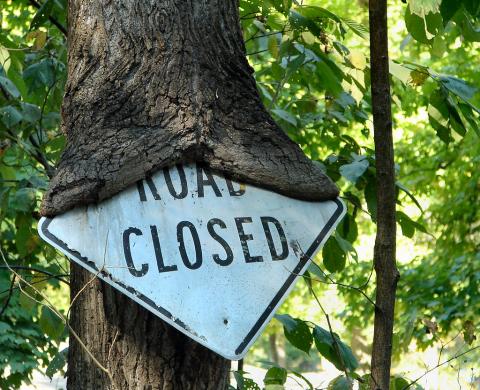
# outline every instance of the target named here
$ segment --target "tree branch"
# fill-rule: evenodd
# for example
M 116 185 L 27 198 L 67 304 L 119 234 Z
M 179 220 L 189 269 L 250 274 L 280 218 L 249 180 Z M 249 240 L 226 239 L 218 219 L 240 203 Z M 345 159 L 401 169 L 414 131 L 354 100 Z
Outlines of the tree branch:
M 430 369 L 428 369 L 425 373 L 420 376 L 403 388 L 400 390 L 406 390 L 415 384 L 420 380 L 431 372 L 452 361 L 473 351 L 480 348 L 480 346 L 475 346 L 459 354 L 457 354 L 450 358 L 438 364 Z
M 7 269 L 23 270 L 35 272 L 43 274 L 55 279 L 56 279 L 68 285 L 70 285 L 69 281 L 66 280 L 61 277 L 67 275 L 57 275 L 45 270 L 40 269 L 35 267 L 24 266 L 20 265 L 10 265 L 10 263 L 7 267 L 7 265 L 0 265 L 0 268 Z
M 8 295 L 4 304 L 0 312 L 0 317 L 1 317 L 7 308 L 10 302 L 10 300 L 12 296 L 15 282 L 16 277 L 14 274 L 11 281 L 10 287 L 8 291 Z
M 65 27 L 53 17 L 51 16 L 49 16 L 49 21 L 54 25 L 62 32 L 65 37 L 67 37 L 67 31 Z M 35 7 L 35 8 L 40 9 L 42 5 L 36 1 L 34 0 L 29 0 L 29 3 Z

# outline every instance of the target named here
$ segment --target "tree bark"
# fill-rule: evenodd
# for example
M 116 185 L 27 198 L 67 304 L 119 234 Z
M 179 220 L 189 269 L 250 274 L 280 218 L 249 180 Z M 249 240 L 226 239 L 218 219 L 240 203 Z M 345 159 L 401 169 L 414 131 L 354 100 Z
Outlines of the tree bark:
M 223 389 L 227 388 L 230 362 L 185 336 L 122 294 L 79 266 L 71 263 L 71 300 L 82 290 L 71 308 L 71 326 L 88 349 L 103 367 L 109 371 L 110 376 L 103 372 L 74 337 L 70 336 L 70 343 L 68 361 L 67 386 L 68 390 L 103 389 L 126 390 L 131 389 L 192 389 Z
M 200 161 L 237 179 L 264 186 L 288 195 L 306 199 L 330 199 L 338 196 L 338 189 L 323 173 L 319 166 L 311 162 L 274 122 L 261 103 L 245 53 L 238 12 L 238 2 L 234 0 L 148 0 L 142 1 L 70 0 L 68 14 L 68 74 L 62 112 L 62 129 L 67 139 L 67 145 L 44 197 L 41 211 L 43 215 L 54 216 L 74 207 L 106 199 L 161 168 L 180 162 Z M 184 336 L 126 297 L 77 266 L 72 264 L 72 305 L 71 326 L 97 361 L 87 354 L 76 338 L 70 336 L 68 389 L 224 389 L 228 381 L 229 362 Z
M 218 171 L 225 172 L 235 179 L 265 187 L 296 198 L 316 200 L 334 199 L 338 194 L 338 189 L 324 174 L 320 166 L 310 161 L 301 150 L 274 122 L 260 101 L 251 69 L 246 59 L 236 0 L 208 0 L 198 1 L 148 0 L 144 1 L 72 0 L 69 5 L 68 58 L 68 76 L 62 114 L 62 128 L 67 137 L 67 144 L 42 205 L 42 215 L 56 215 L 76 206 L 106 199 L 160 168 L 180 162 L 201 161 Z
M 396 287 L 399 276 L 395 259 L 396 254 L 395 184 L 394 153 L 392 131 L 392 122 L 388 54 L 387 0 L 370 0 L 369 5 L 370 35 L 371 81 L 377 183 L 377 211 L 376 215 L 377 223 L 377 232 L 374 251 L 374 265 L 376 273 L 376 302 L 371 367 L 371 388 L 375 390 L 389 390 L 395 299 Z

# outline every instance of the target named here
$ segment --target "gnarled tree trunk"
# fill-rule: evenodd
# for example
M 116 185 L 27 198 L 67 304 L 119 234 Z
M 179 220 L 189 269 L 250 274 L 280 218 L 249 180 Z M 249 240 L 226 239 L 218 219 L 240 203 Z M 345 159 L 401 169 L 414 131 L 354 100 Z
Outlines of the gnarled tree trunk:
M 337 188 L 276 125 L 260 101 L 250 67 L 246 59 L 236 0 L 122 0 L 69 0 L 68 37 L 68 77 L 62 112 L 62 128 L 67 138 L 67 145 L 43 201 L 41 214 L 51 216 L 62 213 L 73 207 L 103 200 L 159 169 L 180 162 L 201 161 L 218 171 L 227 172 L 231 177 L 263 186 L 294 197 L 321 200 L 338 196 Z M 226 387 L 229 362 L 184 336 L 124 296 L 98 280 L 88 282 L 94 276 L 72 264 L 72 298 L 79 294 L 73 305 L 70 324 L 99 362 L 108 369 L 111 377 L 101 370 L 72 337 L 69 353 L 68 389 L 222 389 Z
M 55 215 L 75 206 L 103 200 L 159 169 L 179 162 L 202 161 L 214 170 L 226 172 L 234 178 L 268 188 L 293 197 L 315 200 L 334 199 L 338 194 L 338 189 L 323 173 L 319 166 L 311 162 L 276 124 L 261 103 L 245 52 L 239 21 L 237 0 L 174 1 L 170 0 L 121 1 L 97 0 L 73 0 L 69 2 L 68 77 L 63 107 L 63 129 L 67 136 L 67 146 L 45 196 L 42 208 L 43 215 Z

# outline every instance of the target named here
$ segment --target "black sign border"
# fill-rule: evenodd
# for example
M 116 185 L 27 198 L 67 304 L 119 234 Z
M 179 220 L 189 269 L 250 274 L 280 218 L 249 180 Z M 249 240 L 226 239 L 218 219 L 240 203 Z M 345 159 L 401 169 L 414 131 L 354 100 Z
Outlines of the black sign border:
M 240 344 L 235 351 L 236 356 L 241 356 L 249 344 L 264 324 L 290 287 L 300 275 L 300 272 L 311 258 L 326 236 L 342 214 L 345 208 L 344 204 L 338 199 L 334 199 L 337 208 L 331 217 L 305 253 L 301 257 L 299 262 L 265 310 L 244 339 Z M 77 251 L 69 248 L 65 243 L 49 231 L 48 227 L 54 218 L 45 218 L 40 228 L 44 236 L 63 250 L 83 264 L 97 271 L 102 278 L 108 278 L 114 284 L 134 295 L 152 309 L 160 313 L 185 330 L 185 332 L 193 335 L 198 338 L 198 335 L 194 334 L 188 326 L 180 320 L 172 315 L 169 311 L 162 307 L 155 304 L 152 300 L 131 287 L 117 280 L 113 279 L 107 271 L 98 268 L 94 262 L 83 256 Z

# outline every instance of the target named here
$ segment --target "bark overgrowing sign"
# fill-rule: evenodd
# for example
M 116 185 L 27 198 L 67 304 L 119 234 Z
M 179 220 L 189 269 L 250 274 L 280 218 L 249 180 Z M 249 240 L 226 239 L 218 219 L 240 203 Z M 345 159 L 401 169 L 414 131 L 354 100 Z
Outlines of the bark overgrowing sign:
M 242 358 L 288 294 L 297 279 L 308 267 L 313 257 L 325 242 L 345 212 L 345 206 L 339 199 L 321 202 L 309 202 L 294 199 L 252 186 L 240 184 L 210 171 L 199 164 L 173 167 L 159 172 L 111 198 L 96 205 L 79 207 L 53 218 L 41 218 L 39 231 L 42 238 L 72 259 L 190 337 L 226 358 L 235 360 Z

